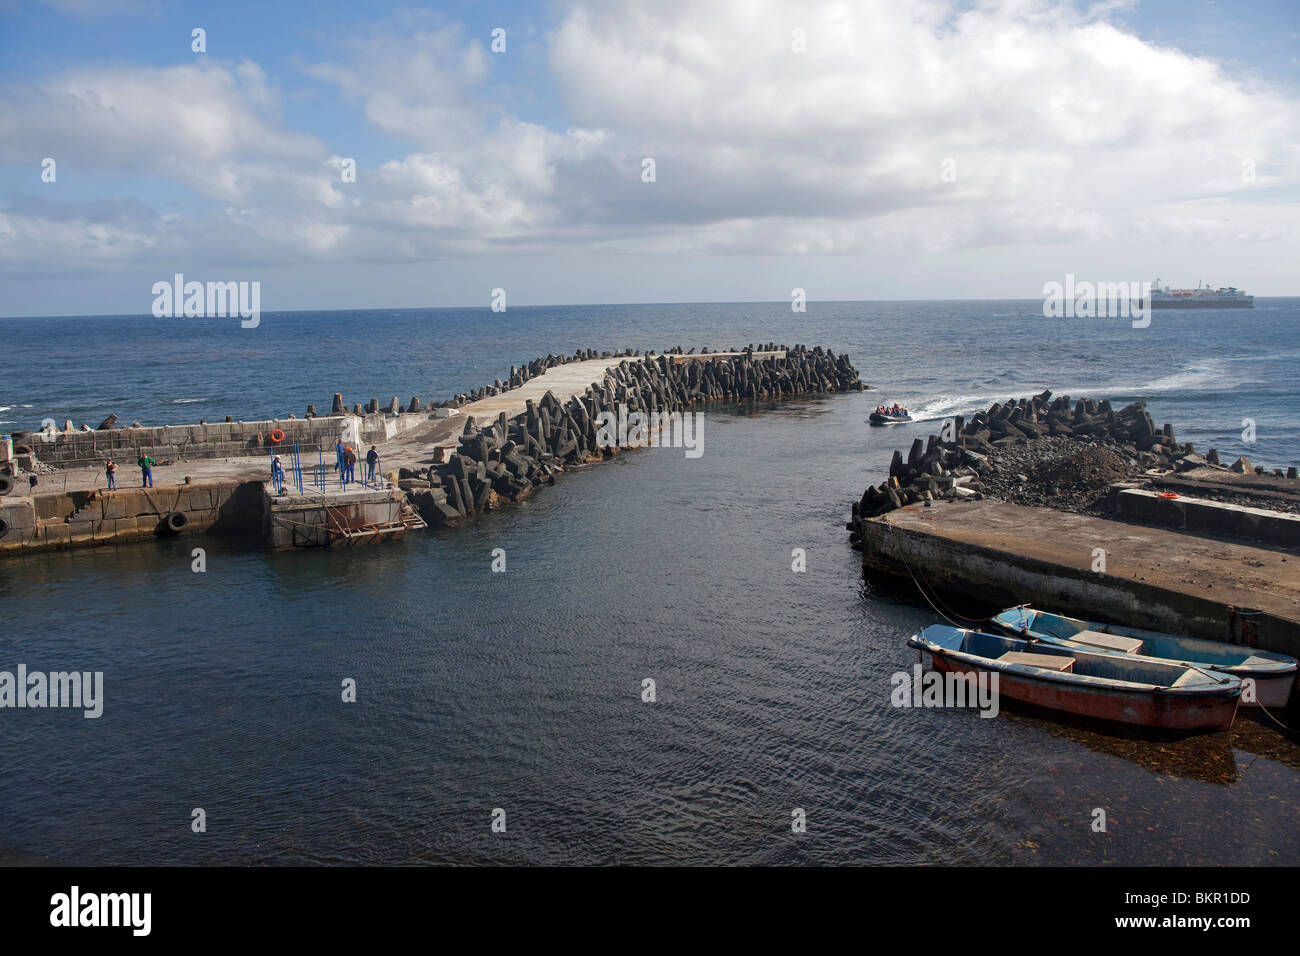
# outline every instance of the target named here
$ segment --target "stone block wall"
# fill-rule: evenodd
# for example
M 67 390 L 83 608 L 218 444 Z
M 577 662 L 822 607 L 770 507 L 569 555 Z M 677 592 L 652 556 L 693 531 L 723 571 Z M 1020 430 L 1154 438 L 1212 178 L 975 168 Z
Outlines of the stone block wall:
M 4 533 L 0 535 L 0 554 L 126 542 L 168 533 L 161 526 L 168 515 L 179 510 L 189 519 L 179 535 L 197 535 L 213 530 L 260 536 L 264 533 L 264 503 L 266 495 L 262 482 L 219 481 L 186 485 L 161 485 L 148 489 L 125 489 L 113 492 L 85 491 L 50 493 L 27 497 L 0 498 L 0 518 L 4 523 Z

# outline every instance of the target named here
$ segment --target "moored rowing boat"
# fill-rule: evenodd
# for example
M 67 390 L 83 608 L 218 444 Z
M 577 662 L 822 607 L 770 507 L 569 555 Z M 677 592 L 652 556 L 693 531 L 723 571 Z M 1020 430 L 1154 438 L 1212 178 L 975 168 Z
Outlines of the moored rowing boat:
M 1087 621 L 1023 606 L 1002 610 L 991 621 L 1002 633 L 1062 646 L 1133 657 L 1143 657 L 1228 674 L 1251 682 L 1240 702 L 1246 706 L 1283 707 L 1287 705 L 1297 678 L 1298 661 L 1286 655 L 1222 642 Z
M 1044 708 L 1133 725 L 1174 730 L 1225 730 L 1231 727 L 1243 686 L 1239 678 L 1147 658 L 1137 658 L 933 624 L 910 638 L 908 644 L 921 650 L 938 670 L 976 675 L 997 675 L 999 694 Z

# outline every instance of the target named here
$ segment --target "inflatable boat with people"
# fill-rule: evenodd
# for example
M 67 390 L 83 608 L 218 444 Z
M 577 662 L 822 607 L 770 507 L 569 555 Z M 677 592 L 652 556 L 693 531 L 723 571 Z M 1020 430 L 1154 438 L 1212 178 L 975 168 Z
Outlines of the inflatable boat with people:
M 908 423 L 912 421 L 907 409 L 896 403 L 892 406 L 880 406 L 868 416 L 870 424 L 880 426 L 894 425 Z

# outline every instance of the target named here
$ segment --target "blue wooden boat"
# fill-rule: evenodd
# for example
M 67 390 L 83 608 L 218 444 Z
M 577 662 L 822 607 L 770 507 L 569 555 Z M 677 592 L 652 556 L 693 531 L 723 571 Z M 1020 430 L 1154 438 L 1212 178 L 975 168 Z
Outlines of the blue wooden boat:
M 1054 710 L 1133 725 L 1174 730 L 1226 730 L 1231 726 L 1244 684 L 1236 677 L 1149 658 L 1128 656 L 933 624 L 911 637 L 907 644 L 921 650 L 936 670 L 976 675 L 997 674 L 999 695 Z
M 1147 657 L 1228 674 L 1253 681 L 1253 690 L 1243 695 L 1242 705 L 1285 708 L 1297 678 L 1298 661 L 1289 656 L 1228 643 L 1087 621 L 1022 606 L 1003 610 L 991 622 L 1003 633 L 1050 643 L 1122 655 Z

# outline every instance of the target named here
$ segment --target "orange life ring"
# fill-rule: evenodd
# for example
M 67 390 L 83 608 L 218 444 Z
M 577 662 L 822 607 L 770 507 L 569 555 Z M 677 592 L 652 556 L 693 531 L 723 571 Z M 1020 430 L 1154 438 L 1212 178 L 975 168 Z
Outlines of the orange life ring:
M 277 428 L 271 431 L 270 438 L 273 443 L 279 443 L 283 441 L 285 436 L 282 430 Z

